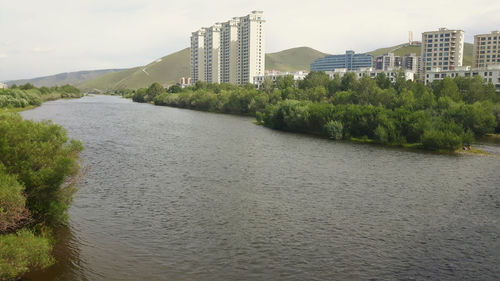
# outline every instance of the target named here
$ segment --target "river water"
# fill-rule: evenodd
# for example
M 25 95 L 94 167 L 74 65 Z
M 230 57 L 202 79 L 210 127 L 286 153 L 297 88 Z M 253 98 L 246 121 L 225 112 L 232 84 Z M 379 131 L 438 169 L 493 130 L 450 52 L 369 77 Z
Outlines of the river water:
M 335 141 L 272 130 L 252 124 L 252 118 L 202 112 L 134 103 L 117 97 L 96 96 L 79 99 L 48 102 L 38 108 L 21 113 L 25 119 L 50 120 L 67 128 L 70 137 L 81 140 L 86 148 L 80 157 L 89 171 L 80 184 L 69 212 L 69 227 L 58 230 L 59 243 L 55 250 L 58 263 L 46 270 L 29 273 L 23 280 L 352 280 L 369 279 L 392 280 L 499 280 L 500 269 L 500 146 L 484 145 L 484 149 L 497 154 L 490 156 L 453 156 Z

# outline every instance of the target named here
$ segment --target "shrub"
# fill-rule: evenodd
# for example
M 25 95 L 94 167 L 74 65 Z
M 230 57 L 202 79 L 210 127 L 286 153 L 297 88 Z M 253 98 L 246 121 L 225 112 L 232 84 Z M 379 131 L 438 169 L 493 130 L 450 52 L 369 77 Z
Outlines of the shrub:
M 340 122 L 331 120 L 324 125 L 324 130 L 327 135 L 329 138 L 337 140 L 341 140 L 343 137 L 343 124 Z
M 3 280 L 13 279 L 25 273 L 34 268 L 44 268 L 53 264 L 54 260 L 51 254 L 52 246 L 49 239 L 44 237 L 37 237 L 31 232 L 27 230 L 22 230 L 14 234 L 0 235 L 0 279 Z

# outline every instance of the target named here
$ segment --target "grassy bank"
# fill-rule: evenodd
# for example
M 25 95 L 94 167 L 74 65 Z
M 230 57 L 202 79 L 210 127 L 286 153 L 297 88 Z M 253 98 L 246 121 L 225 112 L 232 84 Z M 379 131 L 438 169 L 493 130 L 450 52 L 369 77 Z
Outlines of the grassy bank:
M 9 280 L 18 278 L 30 270 L 37 268 L 44 268 L 53 264 L 52 249 L 55 239 L 52 233 L 53 227 L 65 224 L 67 220 L 67 210 L 71 201 L 76 177 L 79 171 L 78 156 L 83 147 L 80 142 L 68 139 L 63 128 L 49 122 L 36 122 L 22 119 L 16 112 L 33 108 L 48 100 L 81 96 L 80 92 L 71 87 L 35 88 L 30 85 L 25 85 L 12 89 L 0 90 L 0 255 L 0 280 Z

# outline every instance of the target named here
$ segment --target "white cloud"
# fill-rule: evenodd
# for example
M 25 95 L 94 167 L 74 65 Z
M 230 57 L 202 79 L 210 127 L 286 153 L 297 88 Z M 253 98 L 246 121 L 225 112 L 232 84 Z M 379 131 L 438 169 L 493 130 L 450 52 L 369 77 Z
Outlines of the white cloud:
M 475 33 L 500 29 L 500 0 L 476 0 L 473 6 L 469 0 L 443 1 L 423 0 L 411 5 L 404 1 L 394 0 L 345 2 L 326 0 L 304 1 L 293 0 L 285 1 L 253 0 L 235 1 L 225 0 L 203 1 L 188 0 L 178 1 L 150 0 L 97 0 L 77 1 L 57 0 L 37 1 L 15 1 L 1 0 L 0 33 L 3 39 L 0 43 L 1 52 L 9 55 L 0 62 L 0 80 L 24 78 L 87 69 L 132 67 L 145 64 L 165 55 L 189 46 L 189 34 L 200 27 L 227 20 L 232 17 L 244 15 L 253 10 L 263 10 L 266 18 L 267 52 L 273 52 L 297 46 L 309 46 L 324 52 L 336 53 L 351 49 L 361 52 L 406 42 L 409 30 L 413 31 L 415 39 L 419 39 L 421 32 L 442 27 L 463 29 L 466 33 L 466 41 L 471 42 Z

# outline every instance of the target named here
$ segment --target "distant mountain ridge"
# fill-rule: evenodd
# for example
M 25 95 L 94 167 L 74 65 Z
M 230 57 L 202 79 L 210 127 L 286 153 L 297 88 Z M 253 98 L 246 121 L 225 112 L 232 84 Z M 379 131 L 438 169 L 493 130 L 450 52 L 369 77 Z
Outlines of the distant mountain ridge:
M 71 72 L 61 73 L 54 75 L 40 77 L 28 79 L 11 80 L 4 83 L 10 86 L 14 84 L 19 85 L 23 84 L 30 83 L 38 87 L 43 87 L 41 86 L 49 87 L 59 85 L 63 85 L 68 84 L 73 85 L 77 85 L 85 81 L 90 80 L 105 74 L 121 71 L 124 69 L 105 69 L 101 70 L 91 70 Z

